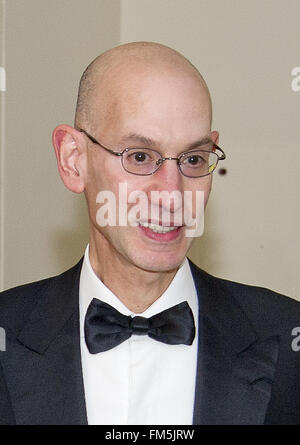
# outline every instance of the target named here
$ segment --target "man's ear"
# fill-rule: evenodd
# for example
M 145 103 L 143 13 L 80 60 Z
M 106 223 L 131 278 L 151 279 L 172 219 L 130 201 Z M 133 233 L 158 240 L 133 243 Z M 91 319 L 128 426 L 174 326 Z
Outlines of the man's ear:
M 85 186 L 84 182 L 85 166 L 85 152 L 82 147 L 84 143 L 80 133 L 75 129 L 68 125 L 59 125 L 53 130 L 52 140 L 55 151 L 59 173 L 64 184 L 68 189 L 76 193 L 80 193 L 84 191 Z
M 219 132 L 217 131 L 212 131 L 211 134 L 211 139 L 214 143 L 218 145 L 219 139 Z

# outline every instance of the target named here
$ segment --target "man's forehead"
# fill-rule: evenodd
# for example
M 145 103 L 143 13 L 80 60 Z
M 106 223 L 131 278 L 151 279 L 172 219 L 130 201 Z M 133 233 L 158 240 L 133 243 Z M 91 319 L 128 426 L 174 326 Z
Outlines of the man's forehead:
M 97 93 L 94 97 L 94 107 L 98 133 L 102 135 L 107 132 L 111 135 L 114 134 L 114 141 L 121 136 L 126 139 L 119 142 L 129 143 L 136 142 L 149 146 L 157 146 L 159 142 L 174 138 L 180 132 L 185 142 L 192 142 L 205 134 L 210 126 L 210 101 L 206 92 L 196 79 L 174 78 L 175 74 L 164 70 L 160 73 L 157 69 L 151 72 L 137 69 L 132 75 L 129 65 L 123 73 L 125 77 L 115 78 L 111 77 L 106 84 L 102 83 Z M 188 133 L 192 139 L 186 140 Z M 158 143 L 149 141 L 149 137 Z

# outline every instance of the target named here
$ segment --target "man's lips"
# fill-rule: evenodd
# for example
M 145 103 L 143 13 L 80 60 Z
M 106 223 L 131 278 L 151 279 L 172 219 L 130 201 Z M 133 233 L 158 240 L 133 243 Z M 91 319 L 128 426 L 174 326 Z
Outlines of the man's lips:
M 178 226 L 168 226 L 156 225 L 152 223 L 141 223 L 140 221 L 139 227 L 143 234 L 149 238 L 158 241 L 171 241 L 177 238 L 181 232 L 182 226 L 176 227 Z

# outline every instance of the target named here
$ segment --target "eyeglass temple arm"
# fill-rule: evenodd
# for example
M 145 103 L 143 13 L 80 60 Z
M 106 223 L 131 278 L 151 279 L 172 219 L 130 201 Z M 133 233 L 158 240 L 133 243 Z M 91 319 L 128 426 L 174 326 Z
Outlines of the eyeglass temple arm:
M 84 130 L 79 128 L 78 131 L 83 133 L 84 134 L 94 143 L 98 145 L 104 149 L 112 154 L 116 155 L 117 156 L 122 156 L 122 153 L 120 152 L 116 152 L 104 146 L 99 142 L 92 136 L 87 132 Z
M 220 151 L 223 154 L 219 155 L 220 154 L 216 153 L 219 158 L 219 160 L 223 160 L 226 159 L 226 155 L 225 153 L 218 145 L 214 144 L 215 149 Z

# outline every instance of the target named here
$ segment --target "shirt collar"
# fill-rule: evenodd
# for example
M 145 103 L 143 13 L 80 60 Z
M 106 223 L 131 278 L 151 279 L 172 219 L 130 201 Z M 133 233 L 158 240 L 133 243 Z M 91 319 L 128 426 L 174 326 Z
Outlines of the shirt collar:
M 82 269 L 81 271 L 79 292 L 81 325 L 82 325 L 88 306 L 94 297 L 112 306 L 121 313 L 125 315 L 137 315 L 146 317 L 150 317 L 158 313 L 184 301 L 187 301 L 192 310 L 196 322 L 198 309 L 197 298 L 197 294 L 189 264 L 186 257 L 165 292 L 148 308 L 143 313 L 135 314 L 126 307 L 119 299 L 100 279 L 94 271 L 90 263 L 89 256 L 89 244 L 85 252 Z

